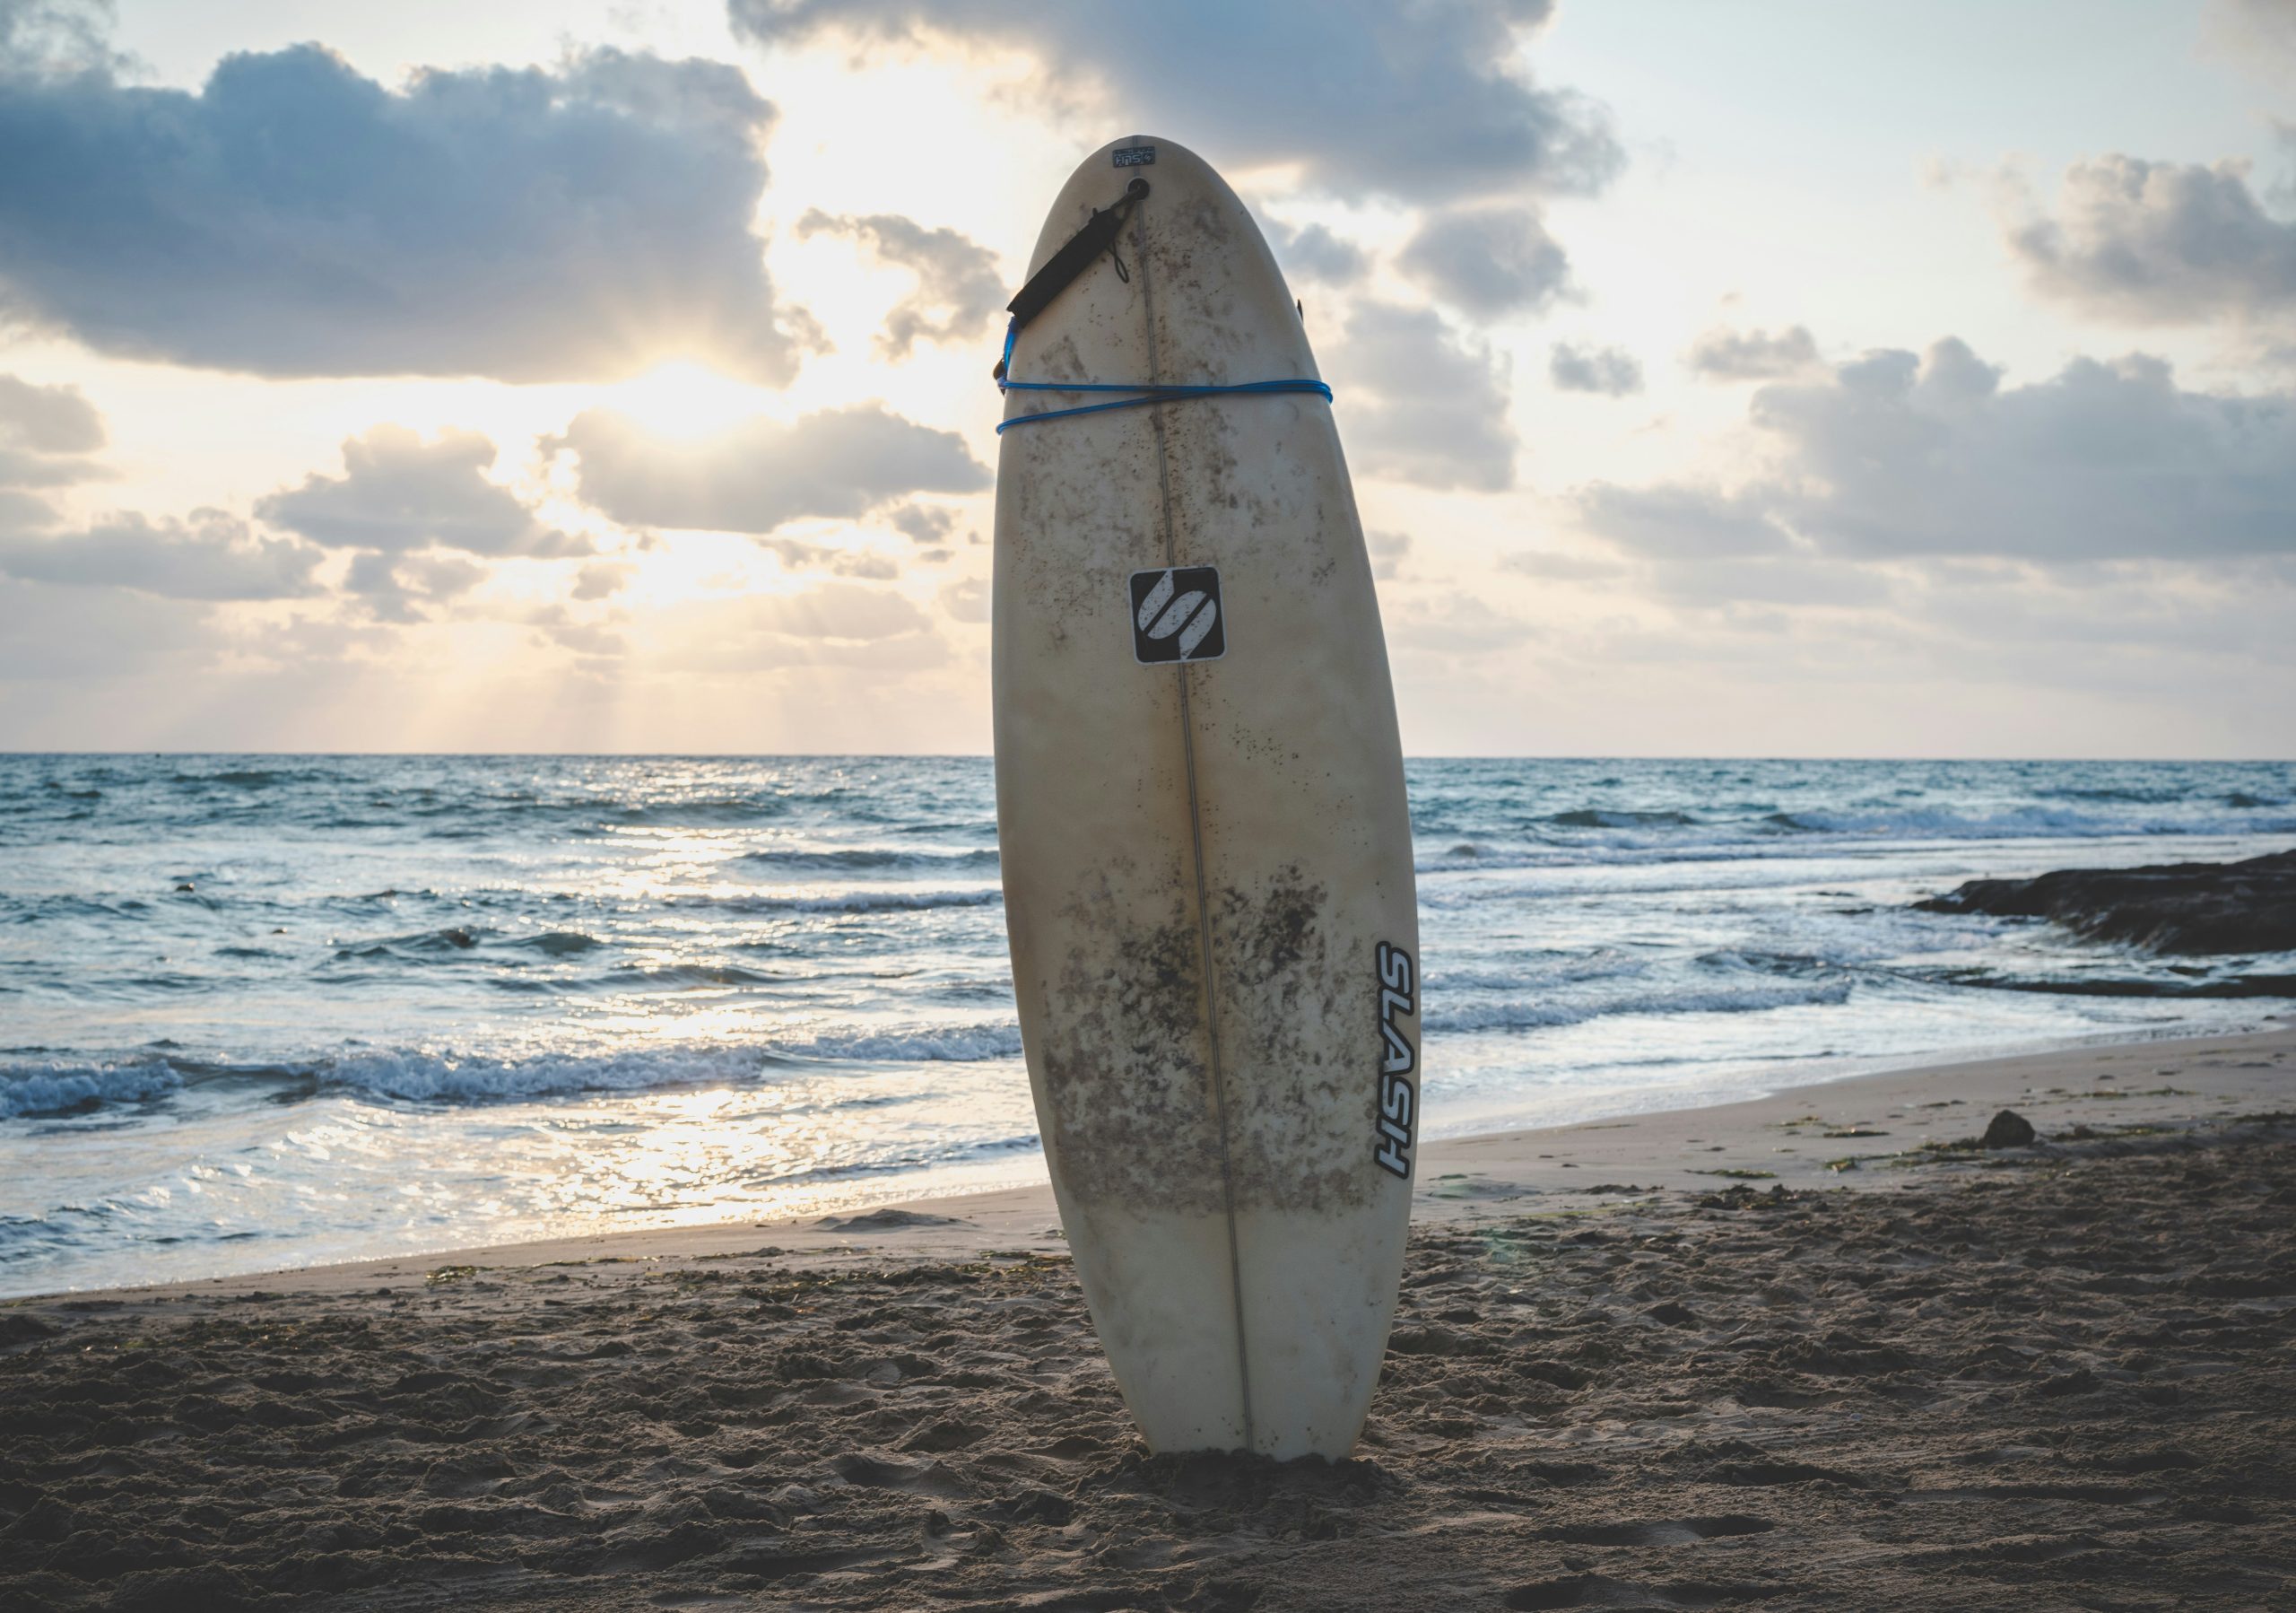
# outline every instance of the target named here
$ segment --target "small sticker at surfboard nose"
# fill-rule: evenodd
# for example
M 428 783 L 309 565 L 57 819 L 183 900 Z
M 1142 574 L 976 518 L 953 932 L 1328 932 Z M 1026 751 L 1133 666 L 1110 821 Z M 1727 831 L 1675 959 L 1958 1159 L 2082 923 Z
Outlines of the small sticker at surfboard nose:
M 1156 160 L 1156 147 L 1152 144 L 1115 148 L 1112 153 L 1112 165 L 1119 169 L 1153 165 Z
M 1226 626 L 1222 609 L 1219 574 L 1215 566 L 1199 566 L 1135 571 L 1129 579 L 1131 614 L 1135 659 L 1144 665 L 1156 665 L 1213 660 L 1224 656 Z

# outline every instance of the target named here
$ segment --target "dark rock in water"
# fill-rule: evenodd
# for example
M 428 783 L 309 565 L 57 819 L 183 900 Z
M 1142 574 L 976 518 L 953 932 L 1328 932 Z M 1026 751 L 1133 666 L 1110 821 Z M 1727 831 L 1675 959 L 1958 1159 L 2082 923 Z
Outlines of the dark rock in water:
M 1987 1149 L 2029 1147 L 2037 1140 L 2037 1134 L 2030 1122 L 2013 1112 L 2005 1109 L 1994 1116 L 1981 1139 L 1981 1147 Z
M 2296 850 L 2229 864 L 2189 863 L 2118 869 L 2064 869 L 2025 880 L 1972 879 L 1949 894 L 1913 903 L 1918 911 L 2049 919 L 2092 938 L 2142 946 L 2164 953 L 2203 955 L 2296 950 Z
M 440 938 L 456 947 L 464 949 L 474 948 L 477 944 L 475 938 L 465 929 L 457 927 L 446 929 L 440 932 Z

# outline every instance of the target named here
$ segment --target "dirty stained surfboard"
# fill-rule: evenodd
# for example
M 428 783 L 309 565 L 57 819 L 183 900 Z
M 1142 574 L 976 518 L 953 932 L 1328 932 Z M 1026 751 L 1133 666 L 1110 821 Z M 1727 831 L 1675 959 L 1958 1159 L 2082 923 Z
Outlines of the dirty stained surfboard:
M 1360 1434 L 1392 1321 L 1408 1216 L 1420 1071 L 1415 891 L 1398 733 L 1371 571 L 1329 402 L 1300 395 L 1213 397 L 1037 423 L 1000 438 L 993 606 L 996 757 L 1003 881 L 1023 1042 L 1052 1180 L 1084 1295 L 1121 1391 L 1153 1450 L 1249 1449 L 1277 1457 L 1345 1455 Z M 1231 384 L 1318 375 L 1300 315 L 1248 211 L 1208 164 L 1171 142 L 1141 135 L 1113 143 L 1082 163 L 1054 203 L 1031 263 L 1031 275 L 1139 176 L 1151 183 L 1103 255 L 1019 331 L 1011 374 L 1034 380 Z M 1014 391 L 1006 418 L 1094 401 L 1074 394 Z

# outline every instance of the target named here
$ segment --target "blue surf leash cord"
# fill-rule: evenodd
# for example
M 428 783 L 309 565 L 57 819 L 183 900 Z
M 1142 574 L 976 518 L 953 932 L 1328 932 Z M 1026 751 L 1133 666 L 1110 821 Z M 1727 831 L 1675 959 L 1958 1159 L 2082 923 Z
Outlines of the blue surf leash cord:
M 1321 381 L 1304 378 L 1230 384 L 1171 384 L 1071 382 L 1031 382 L 1010 379 L 1009 371 L 1018 331 L 1018 321 L 1008 327 L 1003 359 L 996 369 L 1000 393 L 1016 390 L 1078 394 L 1108 393 L 1129 395 L 1114 400 L 1019 415 L 999 423 L 995 430 L 1000 435 L 1011 427 L 1067 417 L 1192 398 L 1223 396 L 1297 394 L 1318 396 L 1327 402 L 1334 400 L 1331 388 Z

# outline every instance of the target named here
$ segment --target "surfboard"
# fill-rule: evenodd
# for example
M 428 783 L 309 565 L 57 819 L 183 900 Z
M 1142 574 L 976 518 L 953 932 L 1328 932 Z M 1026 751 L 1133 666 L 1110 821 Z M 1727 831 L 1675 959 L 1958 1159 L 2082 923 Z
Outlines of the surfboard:
M 1102 393 L 1011 391 L 1000 440 L 992 615 L 995 741 L 1002 878 L 1023 1044 L 1052 1181 L 1084 1296 L 1119 1388 L 1152 1451 L 1248 1450 L 1280 1458 L 1345 1455 L 1358 1438 L 1382 1360 L 1399 1282 L 1418 1126 L 1420 988 L 1413 868 L 1398 732 L 1377 597 L 1331 402 L 1306 392 L 1222 393 L 1013 423 L 1110 400 Z M 1013 334 L 1004 371 L 1016 382 L 1231 386 L 1318 377 L 1300 313 L 1248 210 L 1206 162 L 1170 140 L 1118 140 L 1083 161 L 1055 200 L 1030 264 L 1032 286 L 1056 257 L 1088 258 Z

